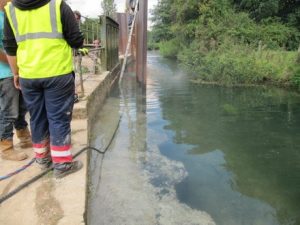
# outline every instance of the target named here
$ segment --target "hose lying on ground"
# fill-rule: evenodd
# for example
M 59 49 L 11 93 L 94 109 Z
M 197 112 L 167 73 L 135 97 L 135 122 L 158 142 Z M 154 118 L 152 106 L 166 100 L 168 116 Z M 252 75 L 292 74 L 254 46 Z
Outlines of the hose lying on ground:
M 16 188 L 10 192 L 0 197 L 0 204 L 1 204 L 19 192 L 45 175 L 53 169 L 53 166 L 51 166 L 51 167 L 40 173 L 29 180 L 20 185 Z M 109 148 L 111 144 L 114 139 L 120 124 L 121 119 L 121 115 L 118 122 L 118 123 L 114 132 L 107 146 L 101 152 L 101 150 L 94 147 L 88 146 L 83 148 L 76 153 L 74 154 L 74 158 L 81 154 L 85 151 L 90 149 L 91 150 L 98 152 L 100 154 L 105 154 Z M 29 162 L 31 163 L 30 165 L 36 160 L 34 159 L 33 159 Z M 28 162 L 27 166 L 29 164 Z
M 7 179 L 19 173 L 24 170 L 30 166 L 35 162 L 35 158 L 34 158 L 26 164 L 20 168 L 16 170 L 15 171 L 8 174 L 4 176 L 0 176 L 0 181 Z

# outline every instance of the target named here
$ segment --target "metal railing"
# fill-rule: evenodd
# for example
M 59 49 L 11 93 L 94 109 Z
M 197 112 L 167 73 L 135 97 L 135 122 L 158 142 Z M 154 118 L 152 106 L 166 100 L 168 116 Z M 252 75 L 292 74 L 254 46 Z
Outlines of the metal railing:
M 87 47 L 99 47 L 94 43 L 98 41 L 102 49 L 100 56 L 103 70 L 111 70 L 119 61 L 118 49 L 119 39 L 119 24 L 111 18 L 107 16 L 101 16 L 98 18 L 90 19 L 92 18 L 83 17 L 83 20 L 80 25 L 81 31 L 83 32 L 85 39 L 83 44 Z
M 102 45 L 104 48 L 104 54 L 101 58 L 101 61 L 103 65 L 103 67 L 109 70 L 113 69 L 115 66 L 119 61 L 118 49 L 119 39 L 119 24 L 108 16 L 102 16 L 100 17 L 101 29 L 101 41 Z
M 80 97 L 84 97 L 83 74 L 85 69 L 88 68 L 88 74 L 96 74 L 101 71 L 110 71 L 116 66 L 119 61 L 118 47 L 119 37 L 119 24 L 109 17 L 105 16 L 100 16 L 99 18 L 91 19 L 92 18 L 83 17 L 83 20 L 80 24 L 80 28 L 84 35 L 84 47 L 89 49 L 89 53 L 85 56 L 84 56 L 77 51 L 74 51 L 74 67 L 75 73 L 79 74 L 81 91 Z
M 90 18 L 82 16 L 83 19 L 80 24 L 80 30 L 83 32 L 84 36 L 84 45 L 91 46 L 92 46 L 95 40 L 99 40 L 100 42 L 101 32 L 101 27 L 100 18 Z

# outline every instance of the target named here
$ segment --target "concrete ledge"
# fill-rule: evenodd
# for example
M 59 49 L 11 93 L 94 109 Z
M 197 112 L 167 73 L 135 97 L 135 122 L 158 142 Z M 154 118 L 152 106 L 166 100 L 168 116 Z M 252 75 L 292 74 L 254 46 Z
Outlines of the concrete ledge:
M 80 97 L 80 101 L 74 105 L 73 114 L 73 119 L 84 119 L 88 118 L 89 119 L 94 118 L 95 114 L 99 109 L 99 104 L 101 105 L 104 101 L 106 97 L 110 90 L 112 84 L 117 77 L 118 73 L 120 69 L 120 64 L 117 64 L 114 69 L 110 72 L 111 71 L 106 71 L 99 75 L 84 75 L 87 76 L 84 80 L 84 84 L 85 92 L 83 97 Z M 81 94 L 80 87 L 77 86 L 77 91 L 80 96 Z M 85 87 L 88 86 L 88 89 Z
M 93 122 L 95 118 L 95 116 L 101 108 L 104 102 L 110 91 L 112 86 L 118 77 L 120 70 L 120 64 L 117 64 L 112 71 L 108 73 L 102 81 L 97 87 L 90 95 L 86 106 L 88 118 L 88 132 L 90 127 L 90 126 Z
M 84 89 L 84 95 L 83 97 L 80 88 L 78 76 L 76 80 L 77 86 L 78 87 L 76 87 L 78 95 L 80 96 L 80 100 L 78 103 L 74 104 L 73 113 L 73 119 L 87 119 L 87 105 L 89 101 L 90 97 L 93 93 L 98 87 L 107 77 L 110 73 L 109 71 L 106 71 L 99 75 L 96 75 L 86 74 L 83 76 L 84 80 L 84 85 L 83 83 Z

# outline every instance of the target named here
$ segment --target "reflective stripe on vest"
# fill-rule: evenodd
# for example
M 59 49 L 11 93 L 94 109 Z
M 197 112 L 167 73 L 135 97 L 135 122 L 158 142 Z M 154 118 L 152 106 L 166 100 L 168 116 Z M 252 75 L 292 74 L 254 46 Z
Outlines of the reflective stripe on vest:
M 71 48 L 63 36 L 63 25 L 61 22 L 61 9 L 62 0 L 51 0 L 46 4 L 38 8 L 30 10 L 21 10 L 13 5 L 12 3 L 8 3 L 5 7 L 6 14 L 15 37 L 18 46 L 17 51 L 17 62 L 19 69 L 19 74 L 21 78 L 33 79 L 44 78 L 48 78 L 71 73 L 73 69 L 72 60 L 72 53 Z
M 18 24 L 16 16 L 15 8 L 12 3 L 9 5 L 9 9 L 13 26 L 14 26 L 16 40 L 18 43 L 26 40 L 33 39 L 45 38 L 50 39 L 59 39 L 63 38 L 63 37 L 62 33 L 59 33 L 57 28 L 56 4 L 56 0 L 51 0 L 49 4 L 50 14 L 51 24 L 52 32 L 44 32 L 30 33 L 23 35 L 19 35 L 19 33 Z

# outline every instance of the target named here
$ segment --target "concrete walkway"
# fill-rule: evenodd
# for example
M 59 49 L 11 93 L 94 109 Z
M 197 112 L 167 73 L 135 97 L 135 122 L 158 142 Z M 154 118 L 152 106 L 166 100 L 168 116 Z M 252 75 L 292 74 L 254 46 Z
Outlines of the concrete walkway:
M 59 180 L 55 179 L 51 172 L 37 181 L 27 187 L 1 204 L 0 205 L 0 225 L 76 225 L 85 224 L 84 219 L 86 196 L 87 170 L 87 151 L 75 158 L 84 163 L 84 168 L 77 172 Z M 119 64 L 113 72 L 104 72 L 99 75 L 84 74 L 84 83 L 85 95 L 80 101 L 74 105 L 72 128 L 72 152 L 74 154 L 84 147 L 88 146 L 88 129 L 93 120 L 94 116 L 98 109 L 95 107 L 102 104 L 114 80 L 119 69 Z M 28 180 L 37 175 L 41 172 L 35 163 L 24 171 L 6 180 L 0 182 L 0 197 L 4 196 Z M 13 162 L 0 159 L 0 177 L 14 171 L 29 162 L 34 156 L 32 149 L 26 149 L 25 152 L 30 156 L 27 160 L 20 162 Z M 18 140 L 14 140 L 17 151 L 19 151 Z M 80 94 L 80 85 L 77 85 L 78 94 Z

